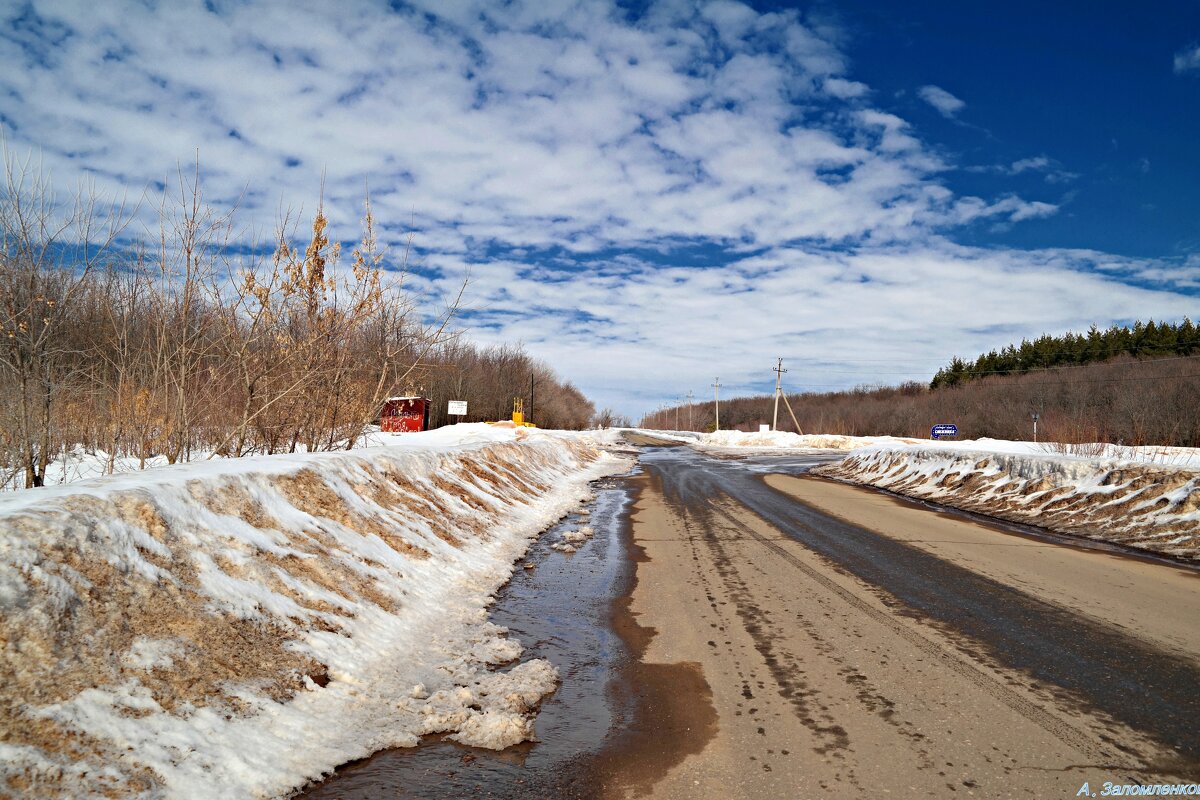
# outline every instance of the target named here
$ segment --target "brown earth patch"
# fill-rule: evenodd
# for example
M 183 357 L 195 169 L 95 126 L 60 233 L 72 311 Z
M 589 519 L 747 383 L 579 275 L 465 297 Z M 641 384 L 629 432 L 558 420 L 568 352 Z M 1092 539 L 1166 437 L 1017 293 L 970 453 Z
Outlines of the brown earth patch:
M 29 716 L 25 708 L 65 702 L 87 689 L 118 685 L 133 678 L 140 682 L 168 713 L 185 704 L 197 707 L 214 706 L 235 713 L 240 702 L 226 693 L 226 683 L 251 684 L 271 699 L 284 703 L 304 687 L 303 675 L 322 676 L 326 670 L 319 662 L 284 647 L 295 633 L 276 624 L 205 612 L 206 599 L 189 586 L 149 579 L 108 562 L 99 553 L 89 552 L 89 542 L 72 537 L 56 548 L 48 549 L 42 568 L 70 583 L 77 595 L 58 617 L 6 616 L 0 623 L 0 660 L 6 679 L 0 687 L 0 741 L 35 747 L 78 762 L 91 753 L 105 760 L 116 760 L 118 753 L 105 754 L 105 746 L 76 731 L 68 731 L 52 721 Z M 123 665 L 120 658 L 139 636 L 172 641 L 180 649 L 171 669 L 139 669 Z M 149 770 L 133 770 L 130 784 L 113 788 L 114 793 L 135 790 L 138 783 L 156 785 L 158 779 Z
M 479 512 L 486 512 L 490 510 L 488 506 L 473 493 L 467 490 L 458 481 L 451 481 L 439 475 L 435 475 L 431 482 L 438 491 L 451 495 L 466 505 Z
M 245 487 L 233 481 L 213 485 L 204 481 L 197 480 L 187 483 L 189 493 L 216 514 L 229 514 L 238 517 L 256 529 L 280 529 L 281 525 L 269 514 L 259 501 L 252 497 Z
M 417 483 L 389 465 L 380 468 L 379 472 L 395 487 L 395 491 L 389 494 L 395 498 L 396 506 L 389 506 L 393 509 L 399 507 L 416 516 L 420 517 L 429 525 L 436 536 L 454 547 L 462 547 L 462 540 L 455 535 L 448 521 L 454 517 L 451 511 L 434 496 L 428 495 L 417 490 Z
M 426 550 L 410 543 L 393 527 L 384 524 L 381 520 L 369 518 L 353 512 L 341 497 L 315 471 L 306 469 L 293 474 L 276 477 L 274 483 L 292 505 L 311 515 L 332 520 L 354 531 L 376 535 L 396 551 L 412 557 L 426 558 L 430 555 Z
M 661 778 L 690 755 L 701 753 L 717 732 L 718 718 L 711 687 L 700 664 L 694 662 L 656 663 L 644 661 L 645 653 L 658 632 L 654 627 L 641 625 L 631 607 L 638 582 L 636 565 L 650 562 L 645 548 L 635 540 L 631 531 L 626 541 L 635 569 L 625 593 L 613 606 L 611 626 L 630 651 L 630 660 L 623 670 L 623 679 L 613 690 L 627 693 L 635 705 L 634 716 L 618 738 L 589 765 L 603 786 L 603 797 L 645 796 Z M 641 476 L 630 481 L 635 486 L 631 508 L 636 509 L 642 501 L 642 493 L 649 477 Z

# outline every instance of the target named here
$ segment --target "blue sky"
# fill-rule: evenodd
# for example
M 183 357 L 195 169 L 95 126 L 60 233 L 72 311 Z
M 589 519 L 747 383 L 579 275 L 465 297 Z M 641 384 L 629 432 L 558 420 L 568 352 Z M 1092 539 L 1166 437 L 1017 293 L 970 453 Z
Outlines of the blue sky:
M 1175 55 L 1193 53 L 1200 34 L 1200 3 L 1189 0 L 1152 4 L 1062 2 L 963 3 L 959 2 L 882 3 L 853 0 L 826 6 L 848 32 L 856 77 L 870 84 L 887 108 L 919 125 L 932 144 L 943 149 L 959 168 L 947 175 L 947 185 L 965 195 L 1009 190 L 1061 206 L 1058 213 L 1018 227 L 964 231 L 963 241 L 1021 247 L 1087 247 L 1133 256 L 1185 255 L 1200 249 L 1200 161 L 1195 152 L 1200 132 L 1200 72 L 1174 69 Z M 964 101 L 964 107 L 948 117 L 923 104 L 912 86 L 936 85 Z M 1003 162 L 1027 166 L 1018 174 L 987 169 Z
M 109 193 L 152 191 L 199 149 L 207 197 L 219 202 L 242 196 L 241 222 L 267 236 L 281 203 L 312 212 L 322 176 L 335 235 L 354 238 L 364 182 L 393 244 L 413 230 L 421 259 L 408 285 L 432 298 L 471 275 L 464 323 L 477 341 L 523 341 L 596 400 L 633 416 L 692 391 L 703 398 L 716 375 L 732 394 L 769 390 L 775 356 L 786 358 L 792 390 L 927 379 L 953 355 L 969 356 L 1029 336 L 1141 318 L 1196 318 L 1200 294 L 1200 9 L 1198 4 L 871 3 L 601 2 L 433 2 L 262 3 L 0 2 L 0 123 L 12 151 L 36 150 L 61 188 L 86 175 Z

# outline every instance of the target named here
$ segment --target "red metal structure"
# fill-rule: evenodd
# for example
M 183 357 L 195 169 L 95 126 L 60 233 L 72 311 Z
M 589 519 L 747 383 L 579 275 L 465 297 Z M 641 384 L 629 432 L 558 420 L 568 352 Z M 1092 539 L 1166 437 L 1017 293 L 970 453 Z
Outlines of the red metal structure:
M 384 403 L 380 418 L 380 427 L 383 432 L 419 432 L 428 429 L 429 411 L 431 402 L 429 398 L 414 396 L 410 397 L 395 397 L 387 399 Z

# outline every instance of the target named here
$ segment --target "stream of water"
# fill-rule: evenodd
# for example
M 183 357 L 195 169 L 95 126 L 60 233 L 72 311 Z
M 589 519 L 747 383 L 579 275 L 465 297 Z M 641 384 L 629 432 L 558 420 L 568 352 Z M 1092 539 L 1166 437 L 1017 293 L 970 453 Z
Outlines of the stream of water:
M 633 567 L 627 555 L 629 489 L 625 481 L 617 477 L 592 484 L 596 498 L 588 507 L 590 515 L 572 514 L 536 540 L 508 583 L 498 594 L 489 619 L 506 627 L 526 647 L 522 659 L 541 657 L 557 666 L 562 680 L 559 689 L 544 702 L 535 722 L 539 740 L 497 752 L 466 747 L 437 737 L 429 737 L 417 747 L 388 750 L 340 768 L 332 777 L 299 795 L 307 800 L 443 797 L 589 797 L 594 790 L 577 764 L 601 750 L 607 738 L 631 712 L 609 689 L 619 667 L 628 655 L 624 645 L 608 624 L 613 601 L 625 593 Z M 596 533 L 573 554 L 563 554 L 550 548 L 564 532 L 590 525 Z

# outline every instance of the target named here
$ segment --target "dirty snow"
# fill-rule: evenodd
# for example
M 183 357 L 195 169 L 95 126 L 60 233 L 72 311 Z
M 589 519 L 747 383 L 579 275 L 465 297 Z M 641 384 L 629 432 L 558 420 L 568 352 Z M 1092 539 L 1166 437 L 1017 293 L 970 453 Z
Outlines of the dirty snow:
M 658 436 L 668 435 L 686 442 L 699 449 L 760 450 L 807 449 L 855 450 L 861 448 L 919 446 L 926 449 L 998 452 L 1036 456 L 1077 456 L 1149 463 L 1200 469 L 1200 448 L 1156 446 L 1132 446 L 1109 443 L 1064 444 L 1051 442 L 1014 441 L 983 438 L 976 440 L 934 440 L 889 436 L 852 436 L 825 434 L 797 434 L 785 431 L 751 432 L 724 430 L 695 436 L 687 440 L 676 432 L 646 432 Z
M 533 710 L 559 679 L 552 665 L 537 658 L 502 671 L 520 656 L 522 646 L 486 619 L 488 604 L 534 536 L 589 497 L 588 481 L 629 468 L 629 462 L 604 452 L 586 435 L 462 425 L 427 433 L 385 437 L 383 446 L 346 452 L 215 460 L 0 495 L 0 656 L 6 681 L 0 688 L 0 792 L 24 796 L 265 797 L 282 795 L 338 765 L 387 747 L 415 745 L 423 734 L 445 733 L 465 744 L 498 749 L 534 737 Z
M 744 450 L 817 449 L 851 450 L 861 447 L 883 444 L 915 444 L 917 440 L 886 436 L 860 437 L 833 435 L 800 435 L 787 431 L 745 432 L 734 430 L 723 430 L 701 435 L 690 443 L 699 450 L 711 450 L 735 449 Z
M 1032 524 L 1058 533 L 1124 545 L 1188 561 L 1200 562 L 1200 452 L 1193 448 L 1133 448 L 1116 445 L 1054 445 L 981 439 L 977 441 L 928 442 L 904 446 L 874 446 L 851 451 L 843 461 L 814 468 L 812 473 L 859 484 L 868 485 L 1015 522 Z
M 1035 525 L 1060 533 L 1119 544 L 1185 560 L 1200 561 L 1200 448 L 1125 445 L 1108 443 L 1065 444 L 998 440 L 930 440 L 885 436 L 800 435 L 782 431 L 754 432 L 722 430 L 686 440 L 695 449 L 717 453 L 777 453 L 802 449 L 850 451 L 842 461 L 814 468 L 813 473 L 859 484 L 868 485 L 1015 522 Z

